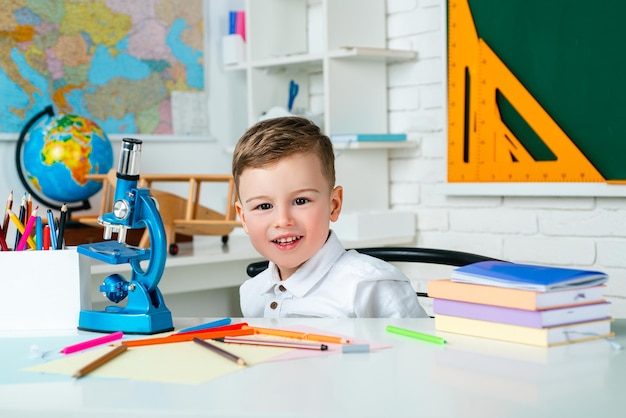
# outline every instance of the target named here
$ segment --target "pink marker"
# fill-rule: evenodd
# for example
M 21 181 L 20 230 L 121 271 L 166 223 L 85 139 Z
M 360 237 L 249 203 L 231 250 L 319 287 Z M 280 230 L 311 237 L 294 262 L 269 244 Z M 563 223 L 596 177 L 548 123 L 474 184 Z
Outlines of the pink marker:
M 100 337 L 90 340 L 79 343 L 65 347 L 60 352 L 64 354 L 69 354 L 80 351 L 95 347 L 99 345 L 105 344 L 111 342 L 122 339 L 124 333 L 120 331 L 121 332 L 116 332 Z
M 235 33 L 240 35 L 244 41 L 245 43 L 246 39 L 246 35 L 245 16 L 245 11 L 236 11 L 236 16 Z

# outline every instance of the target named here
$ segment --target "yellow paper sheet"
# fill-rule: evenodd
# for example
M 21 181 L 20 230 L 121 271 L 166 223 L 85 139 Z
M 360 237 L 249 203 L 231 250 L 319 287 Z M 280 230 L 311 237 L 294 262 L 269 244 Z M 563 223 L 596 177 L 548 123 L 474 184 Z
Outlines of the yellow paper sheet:
M 134 347 L 129 347 L 128 350 L 89 374 L 91 376 L 114 378 L 123 378 L 146 381 L 191 384 L 197 384 L 231 373 L 239 371 L 245 368 L 193 342 L 176 343 Z M 78 370 L 114 348 L 105 347 L 68 356 L 60 359 L 24 369 L 24 371 L 57 374 L 72 375 Z M 212 342 L 214 344 L 242 358 L 249 367 L 292 351 L 292 348 L 250 346 Z

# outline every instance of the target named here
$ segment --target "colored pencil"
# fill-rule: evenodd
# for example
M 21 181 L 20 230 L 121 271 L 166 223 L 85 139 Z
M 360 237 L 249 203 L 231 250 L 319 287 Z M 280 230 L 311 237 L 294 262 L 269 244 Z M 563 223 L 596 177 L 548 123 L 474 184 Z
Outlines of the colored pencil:
M 209 331 L 201 333 L 197 333 L 193 332 L 191 333 L 175 334 L 165 337 L 131 340 L 123 341 L 123 343 L 131 347 L 150 345 L 183 342 L 191 341 L 195 338 L 208 339 L 223 338 L 227 336 L 236 336 L 251 335 L 255 332 L 251 329 L 244 329 L 240 329 L 221 331 Z
M 43 250 L 49 250 L 51 245 L 51 237 L 50 226 L 46 224 L 43 228 Z
M 5 211 L 4 218 L 2 227 L 3 229 L 2 234 L 6 241 L 6 236 L 9 225 L 9 219 L 10 219 L 8 214 L 5 209 Z M 12 209 L 13 199 L 13 191 L 11 191 L 7 200 L 6 208 L 11 209 Z
M 123 337 L 123 332 L 116 332 L 109 334 L 79 343 L 67 346 L 63 348 L 60 352 L 64 354 L 71 354 L 76 352 L 85 350 L 104 344 L 118 340 Z
M 76 378 L 80 378 L 88 374 L 107 363 L 113 359 L 127 350 L 128 346 L 122 344 L 114 349 L 85 366 L 77 371 L 72 377 Z
M 38 250 L 42 250 L 43 248 L 43 226 L 42 221 L 40 216 L 37 216 L 36 221 L 35 227 L 36 231 L 35 235 L 36 249 Z
M 26 215 L 32 212 L 32 198 L 30 193 L 29 192 L 27 196 L 26 211 Z
M 255 339 L 251 338 L 226 337 L 217 339 L 215 340 L 226 343 L 244 344 L 249 345 L 267 346 L 288 348 L 301 349 L 306 349 L 319 350 L 323 351 L 328 350 L 327 344 L 300 342 L 295 342 L 283 340 Z
M 408 329 L 388 325 L 386 328 L 387 332 L 393 333 L 420 340 L 432 343 L 439 344 L 446 344 L 446 340 L 444 338 L 433 335 L 423 333 Z
M 179 330 L 178 333 L 183 333 L 200 330 L 205 330 L 207 329 L 230 325 L 232 321 L 230 317 L 221 319 L 206 323 L 199 325 L 186 328 Z
M 67 220 L 67 215 L 68 209 L 66 204 L 64 203 L 61 208 L 61 211 L 59 225 L 59 229 L 56 249 L 59 250 L 63 249 L 64 245 L 64 233 Z
M 3 229 L 1 230 L 0 231 L 0 247 L 2 251 L 9 251 L 8 245 L 7 245 L 4 232 L 4 229 Z
M 19 232 L 23 234 L 24 230 L 24 227 L 22 223 L 17 217 L 11 210 L 7 208 L 7 211 L 11 219 L 15 225 Z M 36 245 L 34 241 L 31 237 L 27 237 L 27 241 L 30 247 L 32 248 L 36 248 Z
M 222 349 L 222 348 L 218 347 L 199 338 L 194 338 L 192 341 L 211 351 L 227 359 L 232 361 L 241 366 L 246 366 L 246 362 L 242 359 L 234 354 Z
M 245 323 L 239 323 L 237 324 L 233 324 L 215 327 L 210 328 L 206 328 L 194 329 L 186 331 L 187 330 L 182 330 L 173 335 L 196 334 L 210 332 L 224 331 L 233 330 L 238 330 L 249 324 Z
M 294 331 L 275 329 L 268 328 L 250 327 L 243 327 L 243 329 L 249 329 L 253 330 L 255 334 L 261 334 L 277 336 L 289 338 L 308 340 L 331 343 L 343 344 L 350 343 L 350 340 L 341 337 L 322 335 L 318 334 L 306 333 L 298 331 Z
M 54 217 L 53 213 L 51 209 L 47 209 L 47 216 L 49 229 L 50 233 L 49 232 L 50 242 L 50 249 L 52 250 L 56 249 L 57 245 L 57 235 Z
M 28 239 L 31 239 L 30 235 L 34 226 L 36 222 L 37 216 L 38 206 L 33 209 L 30 217 L 24 228 L 24 231 L 21 237 L 15 250 L 18 251 L 23 251 L 28 243 Z M 36 246 L 32 248 L 36 249 Z
M 16 249 L 23 233 L 23 226 L 25 222 L 26 212 L 26 195 L 22 196 L 21 202 L 18 214 L 16 218 L 22 226 L 22 230 L 18 228 L 18 230 L 15 235 L 15 238 L 14 249 Z M 11 216 L 11 213 L 8 214 Z

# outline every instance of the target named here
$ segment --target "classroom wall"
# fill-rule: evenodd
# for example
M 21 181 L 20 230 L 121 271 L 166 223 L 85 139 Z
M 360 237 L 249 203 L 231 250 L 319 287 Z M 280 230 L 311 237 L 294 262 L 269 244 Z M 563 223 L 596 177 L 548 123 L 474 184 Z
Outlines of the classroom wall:
M 417 245 L 422 247 L 443 248 L 476 253 L 512 261 L 598 269 L 608 273 L 611 278 L 604 294 L 612 304 L 612 316 L 626 317 L 626 257 L 622 256 L 626 251 L 626 198 L 564 197 L 469 197 L 447 196 L 441 190 L 446 181 L 446 32 L 444 0 L 387 0 L 388 22 L 388 45 L 392 48 L 408 48 L 417 51 L 419 59 L 414 62 L 389 64 L 389 123 L 391 132 L 407 132 L 418 147 L 390 153 L 390 199 L 392 208 L 414 211 L 417 217 Z M 230 157 L 229 149 L 241 133 L 234 130 L 234 118 L 245 117 L 245 105 L 232 100 L 232 90 L 245 88 L 235 74 L 223 72 L 220 67 L 219 33 L 222 29 L 219 17 L 237 2 L 211 0 L 207 11 L 209 52 L 209 99 L 211 139 L 203 142 L 176 142 L 146 141 L 141 170 L 146 173 L 172 172 L 177 173 L 203 172 L 220 173 L 229 171 Z M 0 201 L 11 188 L 19 190 L 19 181 L 14 171 L 14 139 L 0 140 Z M 446 277 L 450 269 L 430 266 L 402 265 L 418 291 L 427 290 L 428 279 Z
M 410 47 L 418 52 L 418 62 L 389 65 L 390 130 L 399 132 L 406 131 L 419 145 L 414 151 L 403 150 L 391 155 L 391 204 L 394 209 L 413 210 L 417 215 L 417 245 L 422 247 L 445 248 L 476 253 L 517 262 L 548 264 L 600 270 L 609 274 L 610 279 L 604 295 L 612 304 L 612 316 L 626 317 L 626 199 L 603 197 L 454 197 L 443 194 L 441 186 L 446 182 L 446 27 L 445 18 L 446 0 L 388 0 L 388 46 L 394 48 Z M 425 290 L 431 270 L 408 266 L 403 267 L 411 273 L 416 289 Z

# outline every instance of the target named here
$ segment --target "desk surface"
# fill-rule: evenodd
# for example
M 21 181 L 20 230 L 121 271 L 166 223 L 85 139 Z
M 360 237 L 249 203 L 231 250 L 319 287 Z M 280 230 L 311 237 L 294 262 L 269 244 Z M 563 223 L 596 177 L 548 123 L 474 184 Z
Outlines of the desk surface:
M 438 333 L 448 339 L 448 345 L 441 346 L 387 333 L 384 327 L 389 324 L 433 333 L 433 321 L 428 319 L 295 319 L 273 320 L 256 319 L 247 321 L 252 325 L 277 327 L 296 325 L 306 325 L 336 333 L 393 346 L 368 353 L 336 354 L 314 358 L 261 364 L 197 385 L 183 385 L 88 377 L 78 380 L 59 375 L 41 375 L 18 371 L 37 362 L 28 358 L 31 344 L 50 345 L 53 338 L 57 344 L 84 340 L 85 336 L 73 331 L 62 337 L 2 337 L 0 341 L 3 354 L 0 360 L 0 410 L 2 416 L 91 417 L 162 417 L 166 416 L 289 417 L 555 417 L 622 416 L 626 404 L 623 400 L 626 377 L 626 351 L 614 349 L 608 341 L 602 340 L 544 349 L 458 335 Z M 626 319 L 613 322 L 618 344 L 626 345 Z M 183 327 L 201 322 L 201 319 L 177 319 L 176 326 Z

